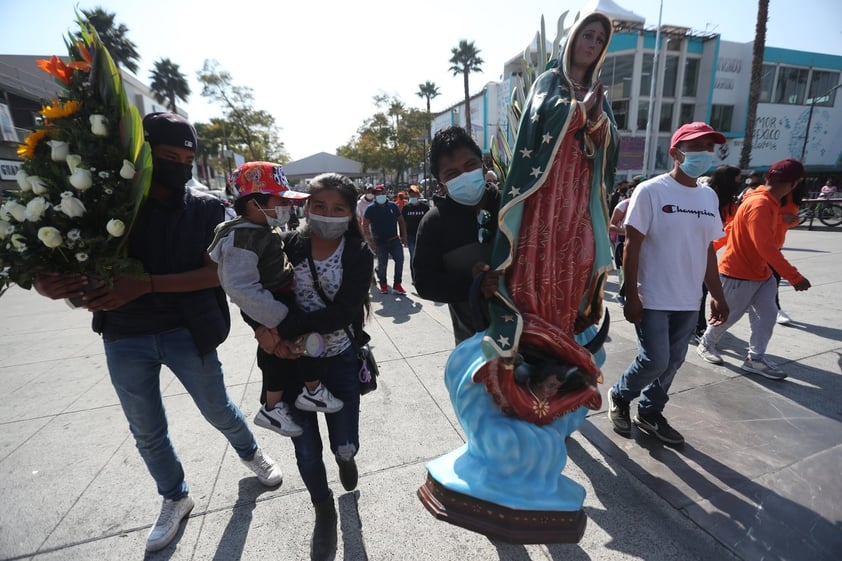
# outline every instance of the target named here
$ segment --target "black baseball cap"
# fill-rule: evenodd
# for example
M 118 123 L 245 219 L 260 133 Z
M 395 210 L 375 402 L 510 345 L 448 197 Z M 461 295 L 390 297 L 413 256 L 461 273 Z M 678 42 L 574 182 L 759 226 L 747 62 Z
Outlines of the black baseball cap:
M 153 146 L 163 144 L 188 149 L 195 152 L 197 147 L 197 133 L 192 124 L 177 114 L 165 112 L 157 112 L 146 115 L 143 120 L 143 126 L 146 140 Z

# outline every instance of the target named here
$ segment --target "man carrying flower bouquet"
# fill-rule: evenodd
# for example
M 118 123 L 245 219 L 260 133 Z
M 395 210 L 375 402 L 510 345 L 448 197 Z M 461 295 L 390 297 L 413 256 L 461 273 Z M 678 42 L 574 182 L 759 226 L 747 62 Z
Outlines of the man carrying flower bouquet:
M 153 113 L 145 117 L 142 124 L 154 158 L 151 188 L 129 236 L 129 256 L 141 261 L 147 276 L 117 276 L 111 288 L 106 286 L 85 294 L 86 277 L 78 275 L 44 275 L 34 283 L 39 293 L 54 299 L 84 296 L 87 309 L 93 312 L 93 329 L 103 336 L 109 373 L 138 448 L 163 498 L 162 509 L 147 539 L 147 552 L 165 548 L 177 534 L 179 523 L 193 508 L 182 466 L 169 437 L 159 379 L 161 365 L 172 370 L 196 403 L 203 416 L 227 438 L 245 465 L 253 471 L 263 485 L 276 486 L 282 482 L 282 474 L 271 458 L 262 453 L 239 408 L 229 399 L 215 348 L 226 339 L 230 326 L 228 306 L 217 275 L 216 266 L 206 253 L 216 225 L 225 219 L 221 201 L 184 188 L 191 175 L 197 142 L 195 128 L 182 117 L 169 113 Z

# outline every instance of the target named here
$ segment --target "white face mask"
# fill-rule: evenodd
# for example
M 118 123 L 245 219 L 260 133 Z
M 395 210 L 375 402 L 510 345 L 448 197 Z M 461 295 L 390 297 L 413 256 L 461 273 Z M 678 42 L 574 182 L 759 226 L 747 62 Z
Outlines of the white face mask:
M 331 217 L 318 215 L 313 213 L 308 213 L 308 223 L 311 234 L 318 238 L 331 240 L 340 238 L 348 229 L 350 222 L 350 216 Z
M 375 197 L 373 193 L 366 193 L 364 197 L 367 201 L 373 201 Z
M 285 228 L 290 220 L 291 211 L 289 206 L 277 206 L 272 210 L 266 210 L 254 201 L 258 208 L 266 217 L 267 225 L 271 228 L 279 227 L 280 228 Z
M 447 195 L 456 202 L 468 206 L 473 206 L 478 204 L 481 200 L 484 194 L 486 185 L 483 169 L 481 167 L 464 173 L 446 182 L 447 190 Z

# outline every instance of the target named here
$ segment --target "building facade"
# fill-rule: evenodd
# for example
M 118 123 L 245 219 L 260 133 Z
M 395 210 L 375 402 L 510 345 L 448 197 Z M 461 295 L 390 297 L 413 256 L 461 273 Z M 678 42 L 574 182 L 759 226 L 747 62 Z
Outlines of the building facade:
M 672 169 L 669 142 L 672 132 L 686 122 L 705 121 L 724 134 L 729 141 L 717 149 L 717 165 L 739 163 L 746 130 L 753 43 L 726 42 L 719 34 L 693 32 L 687 28 L 663 25 L 660 30 L 645 26 L 643 19 L 611 2 L 607 12 L 615 22 L 615 29 L 601 73 L 621 138 L 617 178 L 646 173 L 651 175 Z M 836 101 L 842 75 L 842 56 L 797 51 L 767 46 L 764 53 L 763 78 L 754 131 L 750 168 L 763 171 L 776 161 L 786 158 L 801 159 L 811 174 L 839 175 L 842 171 L 842 105 Z M 508 134 L 507 105 L 521 73 L 523 55 L 518 55 L 504 65 L 502 81 L 486 83 L 481 92 L 471 97 L 471 118 L 474 137 L 484 151 L 489 151 L 499 125 Z M 432 124 L 432 133 L 449 125 L 465 125 L 463 102 L 458 102 L 437 114 Z M 537 36 L 528 49 L 533 63 L 537 63 Z M 654 64 L 657 47 L 658 63 Z

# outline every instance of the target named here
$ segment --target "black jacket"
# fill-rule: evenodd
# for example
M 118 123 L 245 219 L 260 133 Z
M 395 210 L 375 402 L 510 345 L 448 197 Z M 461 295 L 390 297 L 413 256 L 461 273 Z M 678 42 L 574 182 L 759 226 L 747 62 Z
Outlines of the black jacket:
M 286 319 L 277 327 L 279 335 L 285 339 L 294 338 L 307 333 L 329 333 L 351 325 L 357 338 L 356 344 L 363 344 L 368 341 L 362 329 L 365 312 L 365 305 L 369 295 L 373 272 L 373 255 L 366 242 L 352 233 L 348 233 L 342 257 L 342 283 L 332 302 L 328 303 L 325 309 L 309 312 L 292 309 Z M 284 238 L 285 250 L 293 266 L 305 261 L 311 253 L 309 239 L 296 230 L 285 234 Z
M 465 326 L 469 327 L 473 324 L 468 306 L 469 289 L 473 281 L 471 270 L 477 262 L 490 263 L 493 238 L 496 234 L 499 205 L 499 190 L 488 188 L 479 206 L 491 213 L 490 219 L 481 227 L 489 230 L 488 242 L 480 243 L 478 237 L 479 226 L 476 208 L 459 204 L 446 197 L 435 197 L 435 205 L 422 219 L 418 229 L 413 265 L 415 272 L 415 285 L 419 295 L 427 300 L 451 304 L 451 310 Z
M 218 198 L 185 189 L 183 199 L 164 204 L 149 198 L 142 208 L 129 238 L 129 256 L 141 261 L 148 274 L 166 274 L 181 273 L 201 268 L 216 225 L 224 220 L 224 208 Z M 109 339 L 160 333 L 175 328 L 183 327 L 189 330 L 201 355 L 211 352 L 226 339 L 230 328 L 230 317 L 227 299 L 220 286 L 191 292 L 146 294 L 113 311 L 93 313 L 92 324 L 94 331 Z

